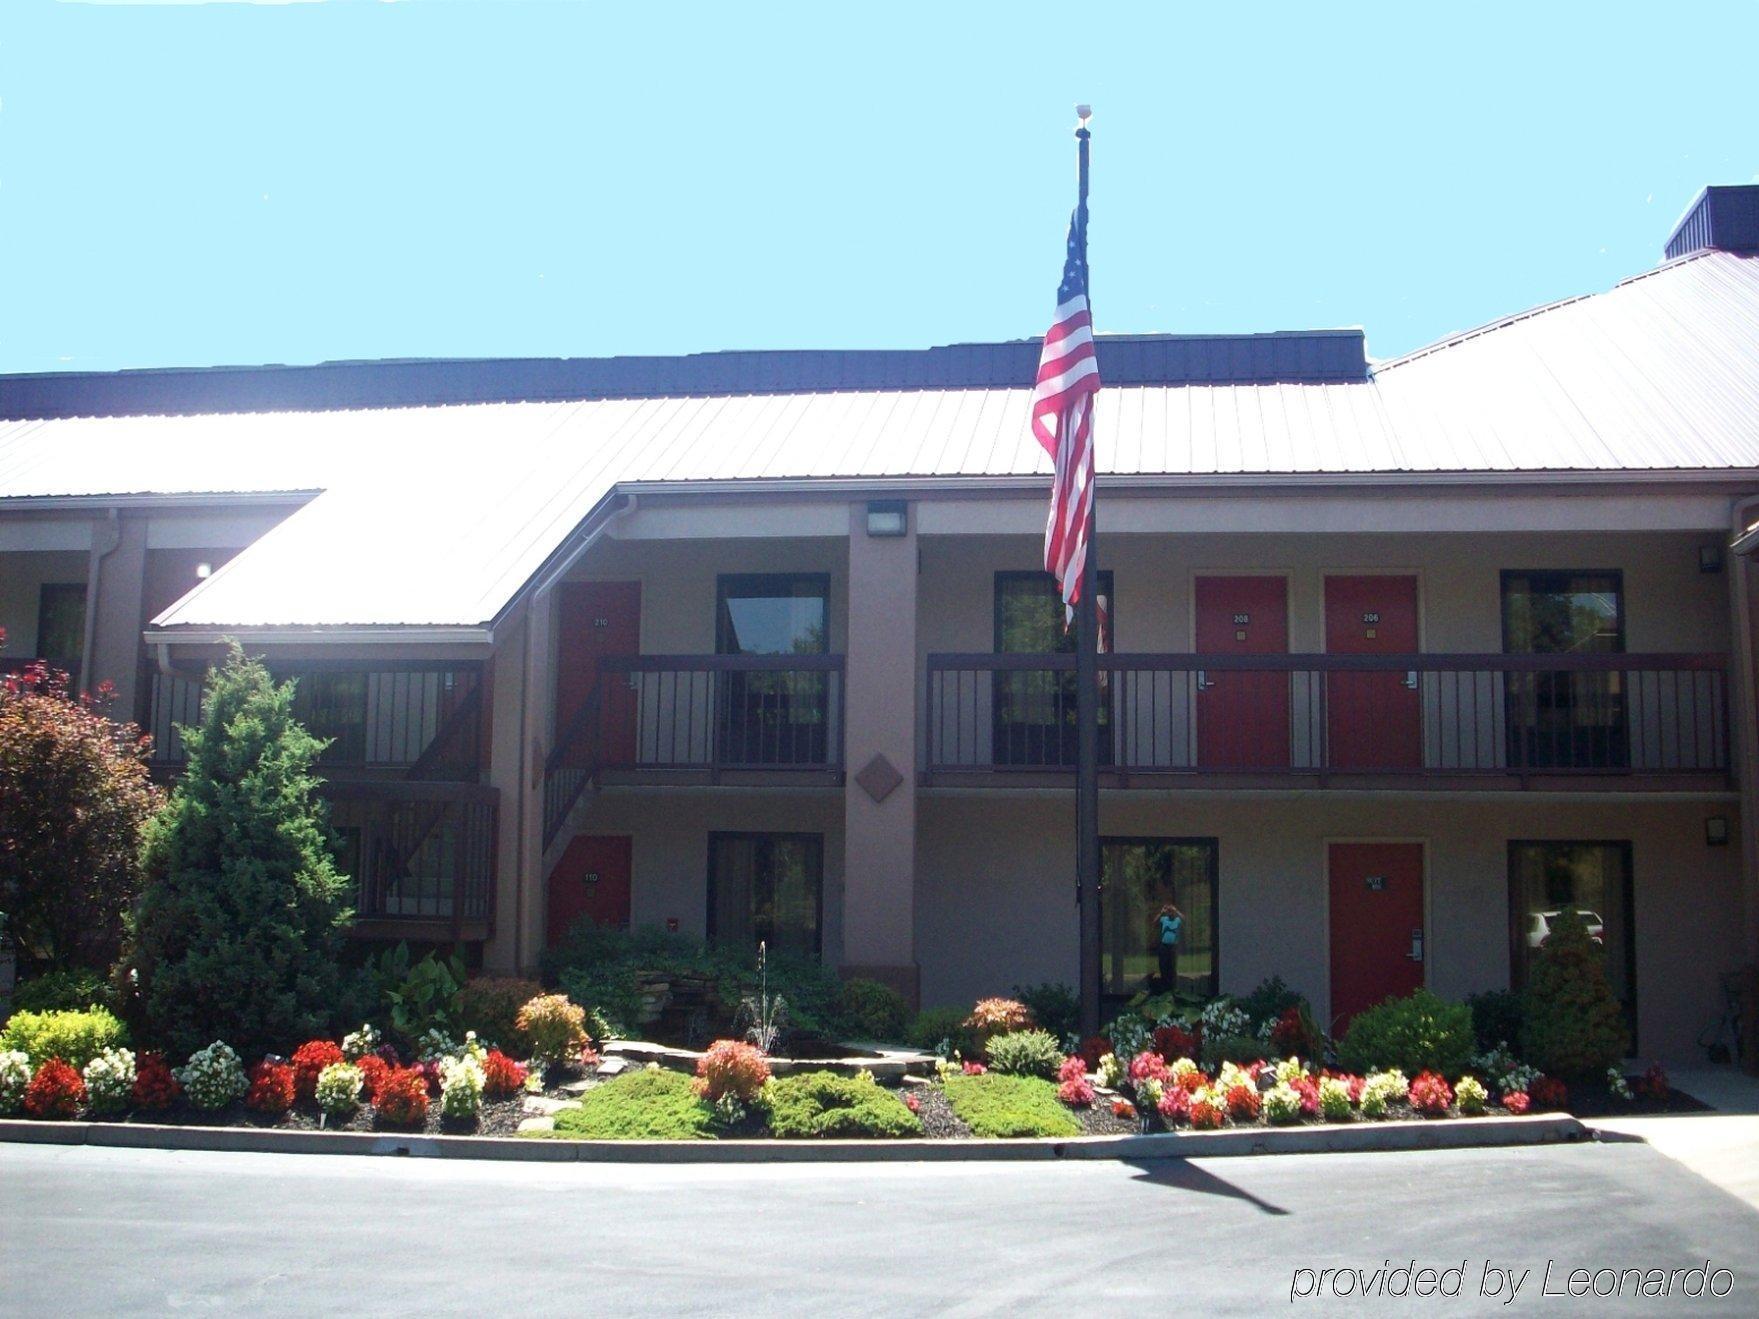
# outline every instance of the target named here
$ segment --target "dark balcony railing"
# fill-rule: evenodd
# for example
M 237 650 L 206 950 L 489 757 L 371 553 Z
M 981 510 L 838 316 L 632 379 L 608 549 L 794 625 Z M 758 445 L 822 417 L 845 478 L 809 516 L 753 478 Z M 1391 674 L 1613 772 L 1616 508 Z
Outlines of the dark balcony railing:
M 546 766 L 544 830 L 547 845 L 589 782 L 604 771 L 624 771 L 674 777 L 700 775 L 717 782 L 722 775 L 809 772 L 836 774 L 843 768 L 843 656 L 805 653 L 801 655 L 644 655 L 601 658 L 597 683 L 588 700 L 560 731 Z
M 1101 766 L 1115 775 L 1372 776 L 1430 782 L 1451 777 L 1531 779 L 1540 776 L 1727 776 L 1729 771 L 1727 657 L 1714 654 L 1490 655 L 1101 655 Z M 931 776 L 976 771 L 1067 771 L 1075 765 L 1075 698 L 1071 655 L 936 654 L 927 660 L 926 765 Z
M 462 781 L 477 778 L 481 757 L 482 684 L 480 667 L 473 664 L 433 665 L 412 664 L 351 668 L 322 665 L 274 667 L 276 679 L 295 679 L 294 714 L 309 730 L 329 743 L 319 757 L 319 766 L 330 771 L 357 770 L 403 777 Z M 204 691 L 201 681 L 146 666 L 141 684 L 143 729 L 153 736 L 153 762 L 171 770 L 186 759 L 179 727 L 199 724 Z
M 342 844 L 341 866 L 356 879 L 356 921 L 366 926 L 405 927 L 451 933 L 453 939 L 484 939 L 492 929 L 494 913 L 498 790 L 477 784 L 388 780 L 327 781 L 320 790 L 331 806 L 331 823 Z

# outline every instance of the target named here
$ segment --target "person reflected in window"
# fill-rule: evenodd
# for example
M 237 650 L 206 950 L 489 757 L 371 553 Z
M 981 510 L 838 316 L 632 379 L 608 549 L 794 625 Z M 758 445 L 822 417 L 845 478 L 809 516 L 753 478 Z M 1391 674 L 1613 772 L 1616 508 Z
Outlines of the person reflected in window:
M 1183 914 L 1173 903 L 1165 903 L 1160 909 L 1155 922 L 1158 969 L 1155 988 L 1156 992 L 1166 992 L 1176 987 L 1176 951 L 1184 922 Z

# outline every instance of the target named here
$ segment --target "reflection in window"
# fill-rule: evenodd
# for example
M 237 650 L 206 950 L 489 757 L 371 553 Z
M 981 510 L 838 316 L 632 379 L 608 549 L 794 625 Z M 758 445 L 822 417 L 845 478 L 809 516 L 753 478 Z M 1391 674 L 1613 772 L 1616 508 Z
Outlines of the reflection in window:
M 828 676 L 824 671 L 774 670 L 730 670 L 723 677 L 718 718 L 719 759 L 723 764 L 751 766 L 821 765 L 829 759 Z M 731 575 L 720 578 L 717 617 L 717 654 L 745 656 L 821 655 L 828 649 L 828 578 L 821 574 L 790 575 Z
M 820 953 L 820 926 L 823 848 L 821 835 L 792 834 L 715 833 L 710 835 L 708 931 L 713 942 L 739 948 L 755 948 L 760 940 L 773 949 L 816 958 Z
M 1076 684 L 1073 672 L 1061 673 L 1028 670 L 996 673 L 992 701 L 994 759 L 997 764 L 1023 766 L 1074 766 L 1077 758 Z M 1076 630 L 1065 626 L 1066 612 L 1051 575 L 1041 572 L 999 572 L 995 579 L 995 649 L 997 654 L 1068 654 L 1076 650 Z M 1110 763 L 1112 748 L 1110 690 L 1101 682 L 1099 757 L 1102 764 Z M 1112 574 L 1103 570 L 1099 575 L 1101 601 L 1105 604 L 1108 624 L 1115 627 Z
M 1128 996 L 1149 988 L 1158 971 L 1159 913 L 1164 903 L 1173 903 L 1185 917 L 1176 955 L 1177 988 L 1189 993 L 1213 997 L 1219 990 L 1217 911 L 1218 846 L 1214 839 L 1106 839 L 1101 843 L 1102 899 L 1102 991 L 1109 995 Z
M 82 584 L 45 584 L 40 587 L 36 657 L 47 661 L 51 667 L 67 672 L 71 688 L 78 690 L 84 643 L 86 600 L 86 586 Z
M 1512 768 L 1619 769 L 1629 764 L 1624 677 L 1616 671 L 1554 671 L 1509 673 L 1507 680 L 1508 758 Z M 1622 579 L 1618 572 L 1509 571 L 1502 574 L 1502 606 L 1505 652 L 1512 654 L 1602 654 L 1623 652 Z
M 1604 947 L 1606 973 L 1615 993 L 1623 1001 L 1634 1028 L 1635 1013 L 1634 936 L 1630 845 L 1624 842 L 1541 841 L 1511 843 L 1509 850 L 1511 922 L 1511 978 L 1514 988 L 1524 987 L 1533 959 L 1548 936 L 1551 922 L 1565 908 L 1581 912 L 1592 936 Z

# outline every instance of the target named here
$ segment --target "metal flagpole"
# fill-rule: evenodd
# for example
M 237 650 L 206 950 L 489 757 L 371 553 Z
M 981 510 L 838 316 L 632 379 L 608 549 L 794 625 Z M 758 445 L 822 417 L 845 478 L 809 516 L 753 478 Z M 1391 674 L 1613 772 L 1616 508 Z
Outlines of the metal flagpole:
M 1097 461 L 1095 457 L 1093 497 L 1088 501 L 1088 522 L 1080 601 L 1077 606 L 1076 707 L 1078 728 L 1076 802 L 1077 852 L 1077 897 L 1079 909 L 1080 1026 L 1083 1037 L 1098 1033 L 1100 1022 L 1101 955 L 1099 819 L 1098 815 L 1098 676 Z M 1086 277 L 1089 316 L 1092 310 L 1091 275 L 1087 268 L 1087 210 L 1089 175 L 1089 106 L 1077 106 L 1078 178 L 1077 228 L 1080 260 Z

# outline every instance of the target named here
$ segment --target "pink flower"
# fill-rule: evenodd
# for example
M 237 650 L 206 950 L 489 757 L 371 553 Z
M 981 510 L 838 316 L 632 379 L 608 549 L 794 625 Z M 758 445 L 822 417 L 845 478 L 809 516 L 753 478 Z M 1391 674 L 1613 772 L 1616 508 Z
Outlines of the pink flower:
M 1093 1086 L 1083 1077 L 1075 1077 L 1063 1081 L 1058 1087 L 1057 1098 L 1066 1105 L 1076 1108 L 1084 1108 L 1090 1106 L 1096 1097 Z
M 1523 1092 L 1516 1091 L 1505 1095 L 1503 1099 L 1503 1105 L 1509 1113 L 1517 1115 L 1525 1114 L 1529 1110 L 1530 1102 L 1528 1095 Z

